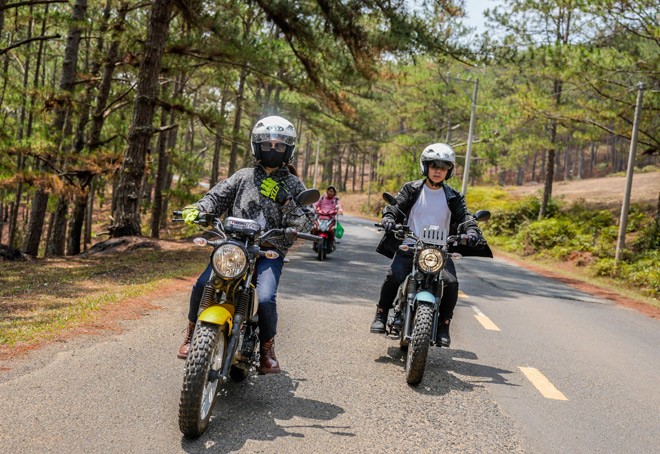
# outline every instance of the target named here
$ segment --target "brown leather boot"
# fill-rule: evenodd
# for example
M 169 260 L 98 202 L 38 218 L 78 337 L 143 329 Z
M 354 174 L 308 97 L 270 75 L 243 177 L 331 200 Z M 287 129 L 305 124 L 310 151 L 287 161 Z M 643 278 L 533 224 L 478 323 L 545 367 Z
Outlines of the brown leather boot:
M 271 340 L 261 343 L 260 354 L 260 374 L 271 374 L 280 373 L 281 371 L 279 364 L 275 355 L 274 346 L 274 338 L 269 339 Z
M 180 347 L 177 354 L 177 358 L 182 359 L 186 359 L 190 349 L 192 337 L 195 327 L 195 322 L 188 321 L 187 333 L 183 343 Z

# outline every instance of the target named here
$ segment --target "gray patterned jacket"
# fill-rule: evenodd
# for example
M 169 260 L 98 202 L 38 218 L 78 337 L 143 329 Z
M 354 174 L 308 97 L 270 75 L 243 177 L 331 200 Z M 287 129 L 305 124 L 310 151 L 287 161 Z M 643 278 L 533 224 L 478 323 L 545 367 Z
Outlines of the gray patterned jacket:
M 260 194 L 262 180 L 268 177 L 261 165 L 241 169 L 209 190 L 205 196 L 195 204 L 200 211 L 209 213 L 222 214 L 226 212 L 230 216 L 260 221 L 264 230 L 275 228 L 293 227 L 302 232 L 308 233 L 313 228 L 313 221 L 300 208 L 296 208 L 285 215 L 283 207 L 272 200 Z M 284 184 L 294 198 L 306 188 L 298 177 L 290 173 L 286 166 L 272 172 L 269 176 L 280 184 Z M 283 239 L 274 239 L 269 242 L 285 256 L 292 243 Z M 288 205 L 286 211 L 290 211 Z

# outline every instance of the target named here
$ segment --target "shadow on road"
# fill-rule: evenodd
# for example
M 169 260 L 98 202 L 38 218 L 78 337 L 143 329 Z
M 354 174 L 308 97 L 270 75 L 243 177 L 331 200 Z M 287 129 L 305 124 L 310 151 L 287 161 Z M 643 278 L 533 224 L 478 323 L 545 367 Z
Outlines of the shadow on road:
M 355 436 L 347 426 L 338 426 L 321 423 L 315 421 L 329 421 L 344 413 L 344 409 L 336 405 L 311 399 L 296 397 L 295 392 L 301 380 L 290 377 L 288 373 L 284 372 L 278 375 L 260 376 L 243 383 L 229 385 L 227 395 L 217 401 L 209 426 L 205 434 L 197 440 L 189 440 L 182 437 L 181 446 L 188 453 L 207 452 L 233 452 L 241 450 L 249 440 L 269 441 L 281 437 L 291 437 L 302 438 L 306 435 L 299 430 L 321 430 L 342 438 Z M 297 424 L 287 425 L 280 422 L 291 420 L 298 417 Z M 317 420 L 301 424 L 299 420 Z
M 508 382 L 505 375 L 513 373 L 511 371 L 482 364 L 458 360 L 456 359 L 475 360 L 479 359 L 475 353 L 463 350 L 439 349 L 432 346 L 428 357 L 423 381 L 418 385 L 411 388 L 422 394 L 439 396 L 454 391 L 468 392 L 474 389 L 480 383 L 491 383 L 512 386 L 520 386 Z M 397 346 L 388 347 L 387 356 L 378 357 L 375 362 L 398 364 L 404 369 L 406 356 Z M 471 378 L 468 380 L 461 379 L 457 375 Z

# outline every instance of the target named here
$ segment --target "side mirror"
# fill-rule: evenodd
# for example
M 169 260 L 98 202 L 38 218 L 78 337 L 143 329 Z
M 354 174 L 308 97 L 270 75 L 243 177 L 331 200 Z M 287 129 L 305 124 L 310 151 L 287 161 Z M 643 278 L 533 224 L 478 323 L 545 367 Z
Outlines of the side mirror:
M 308 205 L 315 203 L 319 200 L 320 196 L 320 192 L 316 189 L 307 189 L 299 194 L 296 198 L 296 203 L 303 206 Z
M 396 205 L 396 198 L 391 194 L 387 192 L 384 192 L 382 196 L 384 201 L 386 202 L 390 205 Z
M 391 194 L 385 191 L 382 195 L 384 201 L 392 208 L 397 211 L 398 215 L 403 219 L 403 224 L 407 224 L 407 217 L 403 211 L 402 211 L 396 206 L 397 202 L 395 197 Z
M 486 210 L 479 210 L 473 215 L 475 220 L 477 221 L 484 222 L 489 220 L 491 216 L 491 215 L 490 211 Z

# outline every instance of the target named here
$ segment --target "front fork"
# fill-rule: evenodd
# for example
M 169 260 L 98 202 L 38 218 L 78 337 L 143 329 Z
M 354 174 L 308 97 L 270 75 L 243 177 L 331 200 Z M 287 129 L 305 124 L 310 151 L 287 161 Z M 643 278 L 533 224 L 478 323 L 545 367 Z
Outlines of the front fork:
M 250 296 L 250 285 L 253 277 L 250 272 L 246 278 L 242 289 L 236 294 L 235 311 L 233 318 L 229 317 L 228 319 L 230 330 L 226 357 L 219 371 L 211 370 L 209 375 L 210 379 L 219 379 L 221 383 L 226 383 L 229 378 L 229 372 L 241 338 L 240 333 L 243 328 L 243 322 L 250 317 L 249 310 Z M 215 290 L 212 286 L 207 284 L 204 291 L 203 301 L 209 303 L 215 296 Z M 198 320 L 203 319 L 206 312 L 215 308 L 222 308 L 222 306 L 232 306 L 227 304 L 219 306 L 205 307 Z M 208 319 L 207 322 L 219 324 L 220 320 Z M 207 293 L 213 292 L 213 296 L 208 295 Z
M 418 302 L 418 284 L 416 280 L 412 279 L 408 276 L 402 287 L 401 297 L 405 296 L 405 303 L 403 308 L 396 306 L 394 316 L 395 320 L 403 315 L 404 324 L 402 332 L 399 333 L 403 339 L 409 341 L 412 339 L 412 328 L 414 315 Z M 435 340 L 437 333 L 439 317 L 439 310 L 444 288 L 443 280 L 441 279 L 433 284 L 432 293 L 435 297 L 433 302 L 424 300 L 425 302 L 434 304 L 434 318 L 433 322 L 431 343 L 435 346 Z M 423 292 L 428 294 L 428 290 L 420 289 L 419 294 Z

